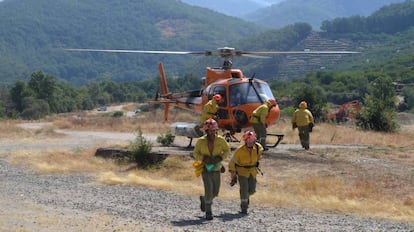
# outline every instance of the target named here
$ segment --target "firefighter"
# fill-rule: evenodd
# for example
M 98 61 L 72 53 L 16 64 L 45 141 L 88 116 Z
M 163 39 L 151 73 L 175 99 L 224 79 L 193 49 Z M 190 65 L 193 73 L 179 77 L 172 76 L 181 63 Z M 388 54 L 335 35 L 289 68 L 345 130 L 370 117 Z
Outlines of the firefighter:
M 225 171 L 221 163 L 225 159 L 230 155 L 230 147 L 224 138 L 217 134 L 218 126 L 217 122 L 213 119 L 209 117 L 204 123 L 203 129 L 207 132 L 205 135 L 198 139 L 194 149 L 193 155 L 196 160 L 204 166 L 203 170 L 201 174 L 204 187 L 204 196 L 200 196 L 200 210 L 206 213 L 205 217 L 208 221 L 213 219 L 212 208 L 213 199 L 218 196 L 220 188 L 221 179 L 220 174 Z
M 219 104 L 222 100 L 222 96 L 219 94 L 215 94 L 212 99 L 207 102 L 203 107 L 202 115 L 201 116 L 200 121 L 202 125 L 207 119 L 212 118 L 217 120 L 217 115 L 216 115 L 218 110 Z
M 254 110 L 251 117 L 250 122 L 251 123 L 258 138 L 259 143 L 261 144 L 265 151 L 269 149 L 266 146 L 266 141 L 267 129 L 266 118 L 268 114 L 272 107 L 276 106 L 276 100 L 274 99 L 269 99 L 261 105 Z
M 241 214 L 247 214 L 247 210 L 249 205 L 249 196 L 256 192 L 256 177 L 258 172 L 259 162 L 261 158 L 263 152 L 263 148 L 261 144 L 256 142 L 256 134 L 251 131 L 246 131 L 242 138 L 245 143 L 237 148 L 230 160 L 228 168 L 231 175 L 232 181 L 230 185 L 236 184 L 238 177 L 241 206 Z
M 310 131 L 311 133 L 314 125 L 314 119 L 312 114 L 307 108 L 307 101 L 303 101 L 299 103 L 299 107 L 294 113 L 292 119 L 292 129 L 298 128 L 298 133 L 300 141 L 302 146 L 305 150 L 309 150 L 310 146 Z

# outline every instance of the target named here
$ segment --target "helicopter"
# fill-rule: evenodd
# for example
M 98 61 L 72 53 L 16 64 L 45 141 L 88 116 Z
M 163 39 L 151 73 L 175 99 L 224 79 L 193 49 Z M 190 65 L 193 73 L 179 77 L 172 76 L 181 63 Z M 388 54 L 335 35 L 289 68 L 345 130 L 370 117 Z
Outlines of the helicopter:
M 270 58 L 269 55 L 282 54 L 350 54 L 359 52 L 347 51 L 312 51 L 308 49 L 304 51 L 276 51 L 252 52 L 238 51 L 230 47 L 223 47 L 213 51 L 171 51 L 125 50 L 87 49 L 64 49 L 68 51 L 93 52 L 134 53 L 159 54 L 165 54 L 217 56 L 223 58 L 223 64 L 219 67 L 207 67 L 205 77 L 202 78 L 203 82 L 203 88 L 181 93 L 173 93 L 169 92 L 163 64 L 159 63 L 158 67 L 160 76 L 160 92 L 156 94 L 155 100 L 149 101 L 150 104 L 164 104 L 164 120 L 168 122 L 168 112 L 171 105 L 184 109 L 190 110 L 197 113 L 201 113 L 204 105 L 216 94 L 220 94 L 222 98 L 217 114 L 219 128 L 225 133 L 223 135 L 228 142 L 241 142 L 234 135 L 242 131 L 242 128 L 252 127 L 249 120 L 254 110 L 260 105 L 270 99 L 275 99 L 268 83 L 253 76 L 249 77 L 245 76 L 241 70 L 232 68 L 232 58 L 237 57 Z M 191 145 L 192 139 L 201 137 L 203 133 L 199 128 L 201 122 L 176 122 L 171 125 L 171 130 L 174 135 L 190 137 L 189 148 Z M 266 125 L 274 125 L 280 117 L 280 109 L 277 103 L 270 110 L 266 119 Z M 276 142 L 272 144 L 266 144 L 267 147 L 275 147 L 282 141 L 284 134 L 269 133 L 266 135 L 277 137 Z

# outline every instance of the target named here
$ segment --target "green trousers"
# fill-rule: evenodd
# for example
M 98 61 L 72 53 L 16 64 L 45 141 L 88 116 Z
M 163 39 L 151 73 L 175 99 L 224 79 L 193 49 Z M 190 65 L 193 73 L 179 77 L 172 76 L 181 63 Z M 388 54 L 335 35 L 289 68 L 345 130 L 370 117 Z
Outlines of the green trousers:
M 267 131 L 265 124 L 259 123 L 253 123 L 252 125 L 257 137 L 258 142 L 265 148 L 266 147 L 266 143 Z
M 309 127 L 308 125 L 304 126 L 298 126 L 298 129 L 300 141 L 303 148 L 308 149 L 309 149 L 310 144 Z
M 255 193 L 256 191 L 256 178 L 254 178 L 251 174 L 249 177 L 245 177 L 239 176 L 240 195 L 241 205 L 241 209 L 247 209 L 249 204 L 249 196 Z
M 202 178 L 204 186 L 204 197 L 205 201 L 206 213 L 211 212 L 212 212 L 212 207 L 213 199 L 218 196 L 221 182 L 220 171 L 212 171 L 210 172 L 206 170 L 205 169 L 202 173 Z

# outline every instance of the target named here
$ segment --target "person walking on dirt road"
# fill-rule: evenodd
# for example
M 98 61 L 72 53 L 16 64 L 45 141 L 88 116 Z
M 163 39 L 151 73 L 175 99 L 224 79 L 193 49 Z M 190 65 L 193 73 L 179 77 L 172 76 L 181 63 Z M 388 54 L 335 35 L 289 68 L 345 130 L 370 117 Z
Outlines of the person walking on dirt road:
M 307 102 L 303 101 L 299 103 L 299 107 L 294 113 L 292 119 L 292 129 L 298 128 L 298 133 L 300 141 L 302 146 L 305 150 L 309 150 L 310 146 L 310 131 L 311 133 L 314 125 L 314 119 L 312 114 L 307 108 Z
M 212 207 L 213 199 L 218 196 L 220 188 L 221 180 L 220 174 L 225 171 L 221 163 L 225 159 L 230 155 L 230 147 L 226 141 L 222 136 L 217 135 L 218 125 L 214 119 L 210 118 L 204 122 L 203 128 L 206 132 L 206 134 L 197 140 L 193 153 L 195 160 L 202 164 L 204 167 L 201 174 L 204 186 L 204 196 L 200 196 L 200 205 L 201 211 L 206 212 L 205 216 L 207 220 L 213 220 Z
M 259 143 L 261 144 L 265 151 L 269 149 L 266 146 L 267 129 L 266 118 L 268 115 L 272 107 L 276 106 L 276 100 L 274 99 L 268 99 L 268 100 L 254 110 L 251 117 L 250 122 L 251 123 L 258 138 Z
M 229 171 L 231 174 L 231 181 L 230 185 L 232 186 L 236 183 L 238 178 L 241 206 L 241 214 L 247 214 L 247 210 L 249 205 L 249 196 L 256 192 L 256 177 L 258 172 L 259 164 L 259 160 L 261 159 L 263 151 L 261 144 L 256 142 L 256 134 L 251 131 L 246 131 L 242 139 L 246 142 L 237 148 L 230 160 L 229 165 Z

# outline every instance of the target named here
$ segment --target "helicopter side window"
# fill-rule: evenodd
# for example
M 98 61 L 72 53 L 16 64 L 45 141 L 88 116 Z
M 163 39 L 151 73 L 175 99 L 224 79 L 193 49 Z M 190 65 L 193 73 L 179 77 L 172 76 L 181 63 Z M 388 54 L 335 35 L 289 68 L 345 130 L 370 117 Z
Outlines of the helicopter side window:
M 254 103 L 261 102 L 258 96 L 255 91 L 251 89 L 252 90 L 248 91 L 248 95 L 246 97 L 246 102 L 249 103 Z
M 230 95 L 230 105 L 231 107 L 241 105 L 243 102 L 243 98 L 242 89 L 239 87 L 242 85 L 237 84 L 235 85 L 231 85 L 229 89 Z
M 258 91 L 262 101 L 265 101 L 269 99 L 274 98 L 273 94 L 269 86 L 267 85 L 257 83 L 255 86 Z
M 269 86 L 265 84 L 254 82 L 253 85 L 250 83 L 243 83 L 239 85 L 240 92 L 242 93 L 242 104 L 247 103 L 262 103 L 267 100 L 271 98 L 274 98 L 271 90 Z

